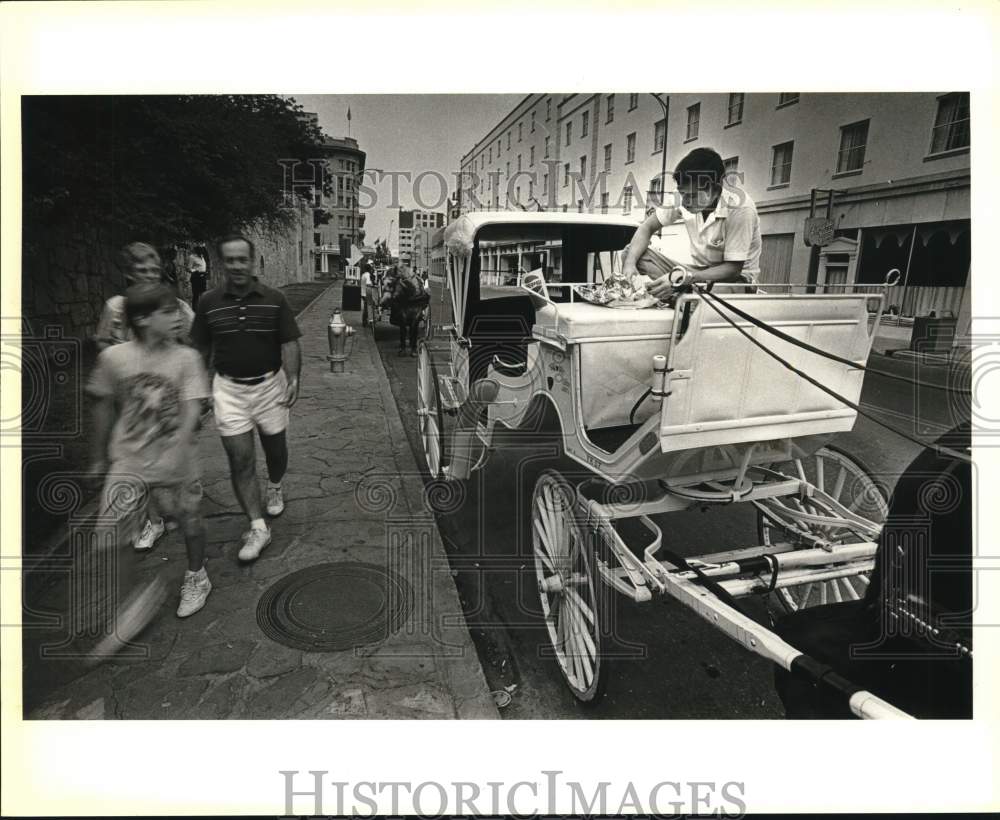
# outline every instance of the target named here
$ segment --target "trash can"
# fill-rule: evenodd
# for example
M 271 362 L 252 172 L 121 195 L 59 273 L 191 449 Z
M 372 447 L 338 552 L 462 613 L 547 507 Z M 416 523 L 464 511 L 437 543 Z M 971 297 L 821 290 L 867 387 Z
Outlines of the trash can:
M 360 284 L 349 284 L 345 283 L 343 287 L 342 298 L 342 309 L 346 311 L 361 311 L 361 289 Z
M 957 318 L 953 316 L 939 317 L 933 314 L 926 316 L 919 316 L 914 318 L 910 346 L 910 351 L 925 353 L 946 354 L 950 353 L 953 346 L 957 325 Z

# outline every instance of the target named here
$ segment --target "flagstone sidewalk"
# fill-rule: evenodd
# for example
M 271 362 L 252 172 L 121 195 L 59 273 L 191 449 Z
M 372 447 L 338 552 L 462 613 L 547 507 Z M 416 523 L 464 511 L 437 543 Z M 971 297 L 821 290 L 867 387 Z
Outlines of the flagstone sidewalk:
M 24 704 L 27 718 L 86 719 L 286 719 L 373 718 L 496 719 L 497 711 L 480 668 L 414 455 L 410 449 L 373 338 L 360 331 L 360 315 L 348 312 L 344 318 L 359 329 L 344 374 L 329 373 L 326 325 L 333 307 L 341 303 L 341 282 L 335 283 L 299 316 L 303 357 L 301 393 L 289 429 L 290 464 L 284 483 L 286 511 L 272 522 L 273 541 L 256 562 L 243 566 L 235 556 L 247 523 L 232 493 L 224 451 L 210 419 L 199 436 L 205 498 L 202 509 L 207 531 L 207 568 L 214 587 L 202 612 L 181 620 L 174 613 L 185 561 L 180 533 L 169 533 L 140 562 L 142 575 L 164 574 L 170 595 L 151 626 L 138 638 L 148 657 L 112 659 L 91 670 L 75 658 L 41 657 L 44 645 L 56 653 L 74 626 L 64 618 L 59 628 L 30 628 L 24 647 Z M 393 635 L 357 649 L 321 653 L 289 648 L 268 638 L 257 624 L 258 600 L 271 585 L 291 572 L 334 562 L 360 562 L 386 569 L 405 580 L 412 592 L 408 619 Z M 52 586 L 34 606 L 38 611 L 65 612 L 71 584 L 66 579 Z M 264 480 L 263 459 L 258 449 L 258 476 Z M 363 613 L 344 610 L 344 617 L 359 620 Z

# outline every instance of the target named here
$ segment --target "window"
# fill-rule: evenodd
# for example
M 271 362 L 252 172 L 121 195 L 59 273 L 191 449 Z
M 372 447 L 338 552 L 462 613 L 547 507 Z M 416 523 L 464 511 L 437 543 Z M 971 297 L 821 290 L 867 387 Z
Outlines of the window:
M 609 205 L 609 194 L 605 192 L 601 194 L 600 206 L 601 206 L 601 214 L 607 214 Z
M 931 154 L 970 147 L 970 95 L 966 93 L 955 93 L 941 97 L 938 101 L 938 108 L 932 135 Z
M 697 103 L 687 108 L 687 117 L 686 140 L 692 140 L 697 138 L 699 133 L 700 119 L 700 103 Z
M 507 131 L 507 149 L 510 150 L 511 146 L 511 131 Z
M 322 244 L 322 240 L 321 233 L 313 233 L 313 242 L 314 246 L 318 246 Z
M 489 162 L 492 163 L 493 159 L 492 146 L 489 150 Z
M 626 150 L 626 164 L 634 162 L 635 158 L 636 138 L 636 132 L 627 135 Z
M 800 94 L 797 92 L 785 92 L 779 94 L 778 107 L 782 107 L 796 103 L 799 101 Z
M 729 93 L 727 121 L 727 125 L 734 125 L 740 123 L 743 117 L 744 97 L 744 93 Z
M 868 120 L 841 127 L 841 137 L 837 165 L 837 174 L 858 171 L 863 169 L 869 124 Z
M 787 142 L 773 147 L 771 167 L 771 186 L 785 185 L 790 182 L 793 151 L 793 142 Z
M 533 191 L 533 184 L 534 180 L 529 178 L 528 187 L 528 192 L 529 202 L 534 198 Z
M 606 98 L 606 104 L 607 110 L 606 123 L 610 123 L 614 121 L 615 94 L 609 94 Z
M 628 110 L 631 111 L 638 107 L 638 93 L 633 93 L 629 95 L 629 106 Z
M 589 112 L 584 111 L 582 115 L 581 137 L 585 137 L 588 135 L 589 127 Z
M 565 162 L 564 167 L 564 181 L 563 185 L 564 187 L 569 184 L 570 174 L 570 164 Z
M 568 147 L 571 141 L 572 131 L 572 122 L 566 122 L 565 139 L 565 143 Z
M 518 123 L 518 141 L 520 142 L 523 140 L 522 123 Z
M 532 133 L 535 131 L 536 117 L 536 112 L 532 110 L 531 115 L 530 124 L 530 130 Z
M 626 216 L 631 213 L 632 205 L 632 199 L 633 193 L 631 185 L 626 185 L 623 191 L 623 200 L 624 198 L 623 212 Z
M 529 153 L 529 166 L 533 167 L 535 163 L 535 147 L 531 145 Z
M 546 136 L 544 140 L 544 158 L 548 158 L 550 154 L 550 137 Z
M 545 173 L 543 176 L 543 196 L 547 196 L 549 188 L 548 179 L 549 181 L 549 174 Z
M 547 121 L 551 119 L 551 99 L 546 99 L 546 119 Z
M 580 170 L 581 180 L 585 180 L 587 176 L 587 158 L 585 155 L 580 157 Z
M 650 180 L 649 195 L 650 201 L 649 205 L 663 206 L 661 194 L 662 186 L 662 177 L 658 175 Z
M 578 199 L 577 205 L 578 207 L 578 212 L 582 213 L 584 210 L 584 203 L 583 199 Z
M 725 185 L 734 186 L 741 182 L 738 170 L 738 156 L 734 156 L 723 160 L 725 171 L 723 181 Z
M 520 153 L 517 157 L 517 170 L 520 172 L 522 169 L 522 156 Z
M 516 186 L 515 191 L 515 204 L 519 206 L 521 205 L 521 190 L 520 186 Z
M 612 156 L 612 144 L 608 144 L 604 146 L 604 168 L 605 172 L 611 172 Z
M 510 177 L 510 161 L 506 162 L 506 176 L 509 180 Z
M 665 135 L 665 120 L 659 120 L 654 125 L 654 153 L 659 153 L 664 149 Z

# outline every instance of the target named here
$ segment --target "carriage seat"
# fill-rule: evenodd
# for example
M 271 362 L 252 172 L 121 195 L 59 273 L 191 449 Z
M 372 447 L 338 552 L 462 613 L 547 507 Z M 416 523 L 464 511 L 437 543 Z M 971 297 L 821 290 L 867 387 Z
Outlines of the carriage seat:
M 900 478 L 890 503 L 888 519 L 881 535 L 874 570 L 864 599 L 808 608 L 788 614 L 777 621 L 774 631 L 791 645 L 915 717 L 934 719 L 972 718 L 972 655 L 951 652 L 956 640 L 971 649 L 971 629 L 954 623 L 971 618 L 972 596 L 971 556 L 972 544 L 971 465 L 939 456 L 928 448 L 913 461 Z M 775 671 L 775 686 L 790 719 L 825 719 L 853 717 L 843 700 L 780 668 Z M 916 627 L 905 611 L 942 628 L 937 638 Z M 968 426 L 945 436 L 946 445 L 958 448 L 963 437 L 968 446 Z M 950 628 L 944 624 L 948 614 L 954 619 Z
M 530 297 L 518 295 L 493 299 L 481 300 L 475 304 L 468 322 L 468 337 L 471 343 L 470 358 L 470 378 L 472 382 L 487 375 L 487 371 L 496 358 L 501 362 L 498 369 L 520 376 L 527 361 L 527 348 L 535 318 L 535 309 Z
M 581 301 L 544 306 L 538 309 L 535 319 L 535 336 L 559 333 L 578 355 L 584 426 L 588 432 L 612 428 L 621 431 L 630 426 L 629 415 L 635 403 L 652 383 L 652 357 L 658 354 L 667 355 L 675 311 L 669 308 L 613 309 Z M 647 400 L 637 410 L 634 421 L 641 424 L 657 410 L 657 404 Z M 613 446 L 623 440 L 619 434 L 610 434 Z M 595 434 L 591 440 L 597 444 L 602 434 Z

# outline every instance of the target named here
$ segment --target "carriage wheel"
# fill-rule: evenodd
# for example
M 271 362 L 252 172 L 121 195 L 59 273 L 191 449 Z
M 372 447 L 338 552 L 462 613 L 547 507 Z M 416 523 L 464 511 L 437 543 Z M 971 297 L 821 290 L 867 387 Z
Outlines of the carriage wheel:
M 884 490 L 873 478 L 871 472 L 861 462 L 836 447 L 825 446 L 809 457 L 774 465 L 770 468 L 790 477 L 804 479 L 853 512 L 881 526 L 888 516 L 888 506 Z M 829 603 L 861 599 L 869 585 L 869 573 L 862 573 L 858 575 L 825 581 L 810 582 L 777 590 L 777 599 L 788 612 Z M 846 527 L 829 527 L 808 523 L 801 526 L 835 544 L 856 542 L 866 537 Z M 788 533 L 758 509 L 758 529 L 762 545 L 769 545 L 787 539 Z M 799 500 L 796 496 L 773 499 L 788 510 L 822 514 L 829 513 L 818 499 Z
M 576 698 L 586 704 L 596 703 L 603 691 L 606 680 L 606 665 L 602 660 L 602 640 L 594 574 L 593 545 L 586 529 L 581 524 L 575 488 L 555 470 L 544 470 L 536 483 L 532 499 L 531 516 L 533 554 L 543 616 L 561 673 Z
M 418 365 L 417 408 L 418 422 L 427 468 L 432 479 L 441 478 L 445 464 L 443 443 L 444 437 L 444 418 L 441 406 L 440 390 L 436 368 L 432 360 L 430 351 L 425 342 L 421 341 L 418 347 Z

